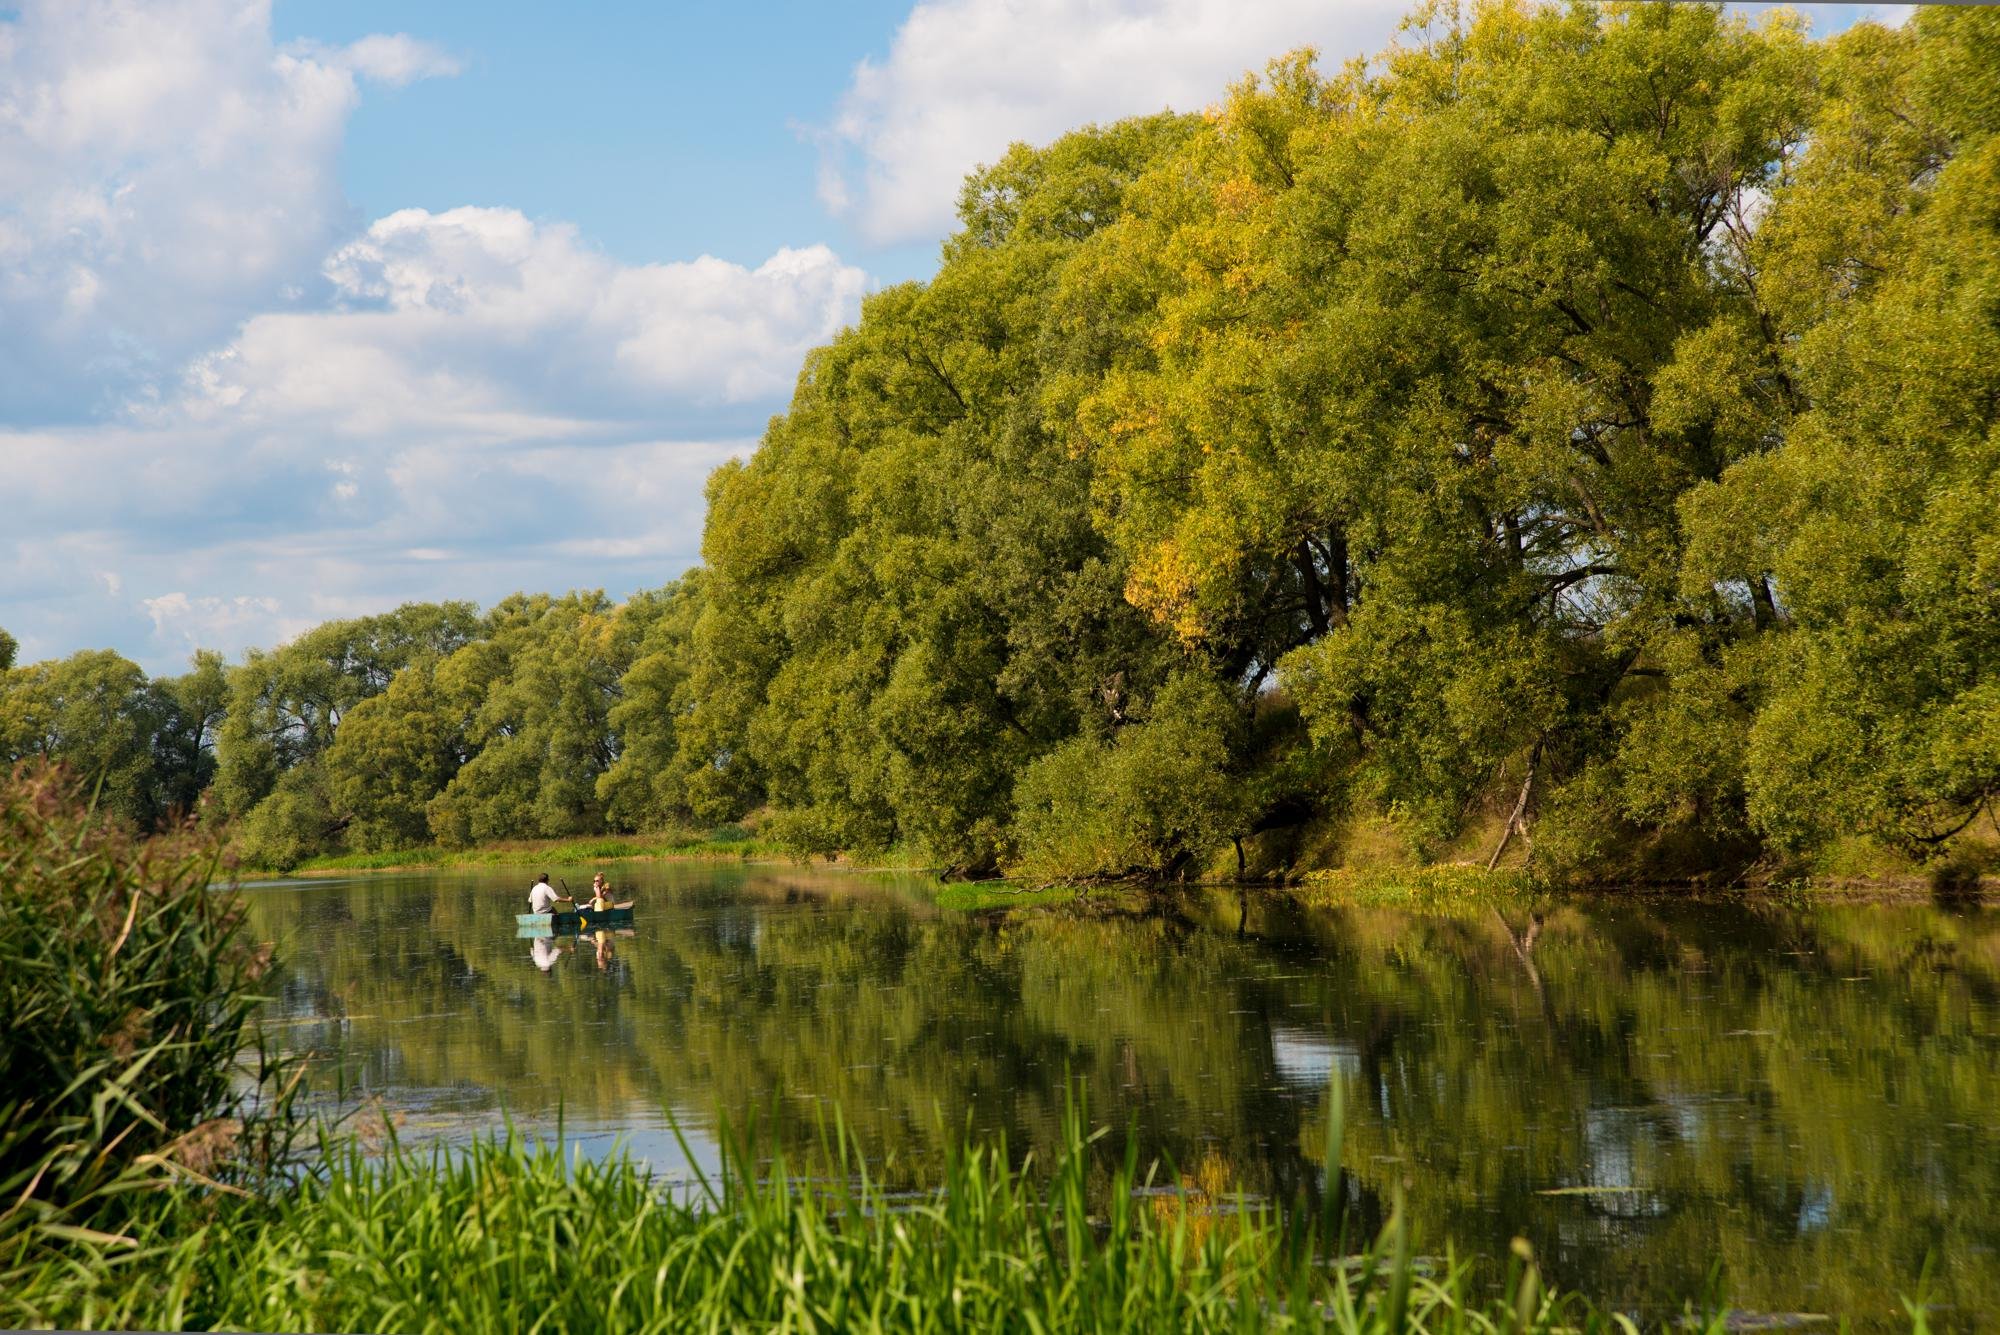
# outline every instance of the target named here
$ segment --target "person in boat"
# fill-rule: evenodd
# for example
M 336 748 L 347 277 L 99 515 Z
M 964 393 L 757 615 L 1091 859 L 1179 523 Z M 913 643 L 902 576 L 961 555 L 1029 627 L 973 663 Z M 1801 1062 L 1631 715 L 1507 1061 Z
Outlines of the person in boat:
M 555 912 L 557 904 L 574 904 L 569 897 L 558 894 L 550 884 L 547 874 L 543 873 L 529 891 L 530 912 L 538 914 Z
M 604 912 L 612 908 L 611 889 L 604 874 L 600 872 L 593 877 L 591 907 L 596 912 Z

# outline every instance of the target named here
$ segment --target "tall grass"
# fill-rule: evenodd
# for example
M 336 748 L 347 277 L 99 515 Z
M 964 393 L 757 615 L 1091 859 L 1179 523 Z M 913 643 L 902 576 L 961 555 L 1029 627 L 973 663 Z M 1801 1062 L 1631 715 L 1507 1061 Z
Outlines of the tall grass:
M 142 841 L 98 815 L 78 783 L 57 768 L 20 768 L 0 785 L 0 934 L 9 954 L 0 974 L 0 1277 L 51 1248 L 108 1236 L 120 1227 L 127 1196 L 177 1181 L 216 1185 L 274 1158 L 292 1124 L 281 1115 L 252 1115 L 278 1070 L 258 1059 L 247 1072 L 239 1066 L 267 955 L 242 937 L 231 902 L 207 889 L 218 859 L 215 846 L 190 830 Z
M 1097 1331 L 1555 1332 L 1631 1330 L 1625 1320 L 1546 1293 L 1525 1254 L 1516 1258 L 1502 1293 L 1475 1300 L 1465 1264 L 1420 1265 L 1399 1216 L 1364 1254 L 1329 1265 L 1320 1220 L 1248 1205 L 1218 1216 L 1196 1199 L 1149 1209 L 1129 1146 L 1106 1190 L 1087 1190 L 1093 1157 L 1081 1116 L 1072 1109 L 1053 1164 L 1013 1170 L 999 1148 L 964 1147 L 949 1155 L 937 1189 L 911 1197 L 883 1190 L 839 1127 L 830 1132 L 811 1174 L 761 1153 L 754 1137 L 725 1137 L 725 1170 L 687 1192 L 669 1193 L 630 1160 L 565 1162 L 557 1150 L 505 1136 L 460 1149 L 367 1156 L 351 1142 L 327 1145 L 325 1164 L 294 1191 L 194 1215 L 163 1209 L 121 1257 L 99 1248 L 90 1264 L 48 1268 L 0 1300 L 0 1321 L 175 1329 L 191 1326 L 282 1331 Z

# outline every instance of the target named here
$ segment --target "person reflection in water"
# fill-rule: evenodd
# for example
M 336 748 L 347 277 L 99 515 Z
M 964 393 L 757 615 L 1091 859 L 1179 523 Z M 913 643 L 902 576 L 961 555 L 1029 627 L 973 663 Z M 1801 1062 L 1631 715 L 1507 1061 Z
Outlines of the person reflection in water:
M 593 935 L 596 952 L 596 965 L 601 970 L 608 970 L 610 963 L 614 959 L 613 938 L 611 931 L 599 929 Z
M 552 938 L 540 937 L 534 939 L 531 945 L 531 958 L 538 969 L 546 974 L 550 973 L 554 965 L 564 953 L 562 949 Z

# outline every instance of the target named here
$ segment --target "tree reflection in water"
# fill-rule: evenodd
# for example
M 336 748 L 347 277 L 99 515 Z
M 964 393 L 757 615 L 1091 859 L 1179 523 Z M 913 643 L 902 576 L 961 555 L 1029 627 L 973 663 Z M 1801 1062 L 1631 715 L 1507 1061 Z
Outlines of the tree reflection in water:
M 548 966 L 513 936 L 517 878 L 480 874 L 392 877 L 249 893 L 253 928 L 284 943 L 280 1032 L 341 1068 L 350 1093 L 379 1097 L 449 1135 L 493 1124 L 502 1109 L 525 1124 L 657 1131 L 670 1109 L 697 1132 L 718 1113 L 758 1122 L 803 1150 L 834 1104 L 891 1180 L 922 1185 L 955 1128 L 1002 1134 L 1018 1160 L 1058 1133 L 1066 1077 L 1083 1084 L 1095 1119 L 1137 1132 L 1162 1181 L 1291 1200 L 1317 1193 L 1328 1078 L 1347 1082 L 1346 1191 L 1368 1227 L 1401 1181 L 1427 1244 L 1495 1254 L 1523 1233 L 1559 1281 L 1617 1301 L 1656 1304 L 1703 1292 L 1714 1263 L 1739 1306 L 1888 1318 L 1934 1251 L 1936 1297 L 1962 1313 L 2000 1310 L 2000 914 L 1924 907 L 1780 907 L 1649 898 L 1575 898 L 1444 915 L 1385 908 L 1308 909 L 1284 897 L 1202 893 L 979 917 L 939 913 L 894 878 L 662 864 L 632 873 L 643 904 L 635 935 L 555 941 Z

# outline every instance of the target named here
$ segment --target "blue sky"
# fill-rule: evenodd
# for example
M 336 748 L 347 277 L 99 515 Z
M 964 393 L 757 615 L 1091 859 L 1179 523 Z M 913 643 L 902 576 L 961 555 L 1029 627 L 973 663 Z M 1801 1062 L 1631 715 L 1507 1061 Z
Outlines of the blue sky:
M 31 0 L 0 8 L 0 515 L 0 625 L 21 640 L 23 661 L 112 646 L 154 671 L 174 671 L 197 645 L 231 653 L 402 601 L 600 587 L 617 596 L 667 581 L 698 559 L 703 480 L 718 463 L 748 453 L 769 414 L 782 410 L 802 355 L 854 319 L 865 292 L 931 272 L 962 174 L 1015 141 L 1044 142 L 1083 122 L 1210 103 L 1233 78 L 1300 44 L 1336 59 L 1384 47 L 1406 5 L 1396 0 L 929 0 L 834 5 L 387 3 L 377 0 Z M 1835 31 L 1873 6 L 1824 6 L 1815 26 Z
M 809 134 L 838 103 L 857 61 L 885 53 L 909 3 L 663 5 L 623 2 L 590 5 L 432 3 L 424 6 L 343 0 L 279 0 L 273 22 L 279 40 L 353 41 L 374 32 L 408 31 L 461 56 L 464 69 L 450 80 L 429 80 L 369 98 L 349 121 L 341 174 L 351 200 L 370 218 L 413 205 L 438 210 L 469 202 L 507 203 L 534 217 L 572 220 L 608 253 L 629 263 L 704 253 L 753 265 L 782 245 L 820 239 L 890 282 L 929 273 L 937 247 L 929 241 L 872 247 L 822 210 L 814 193 L 818 153 Z

